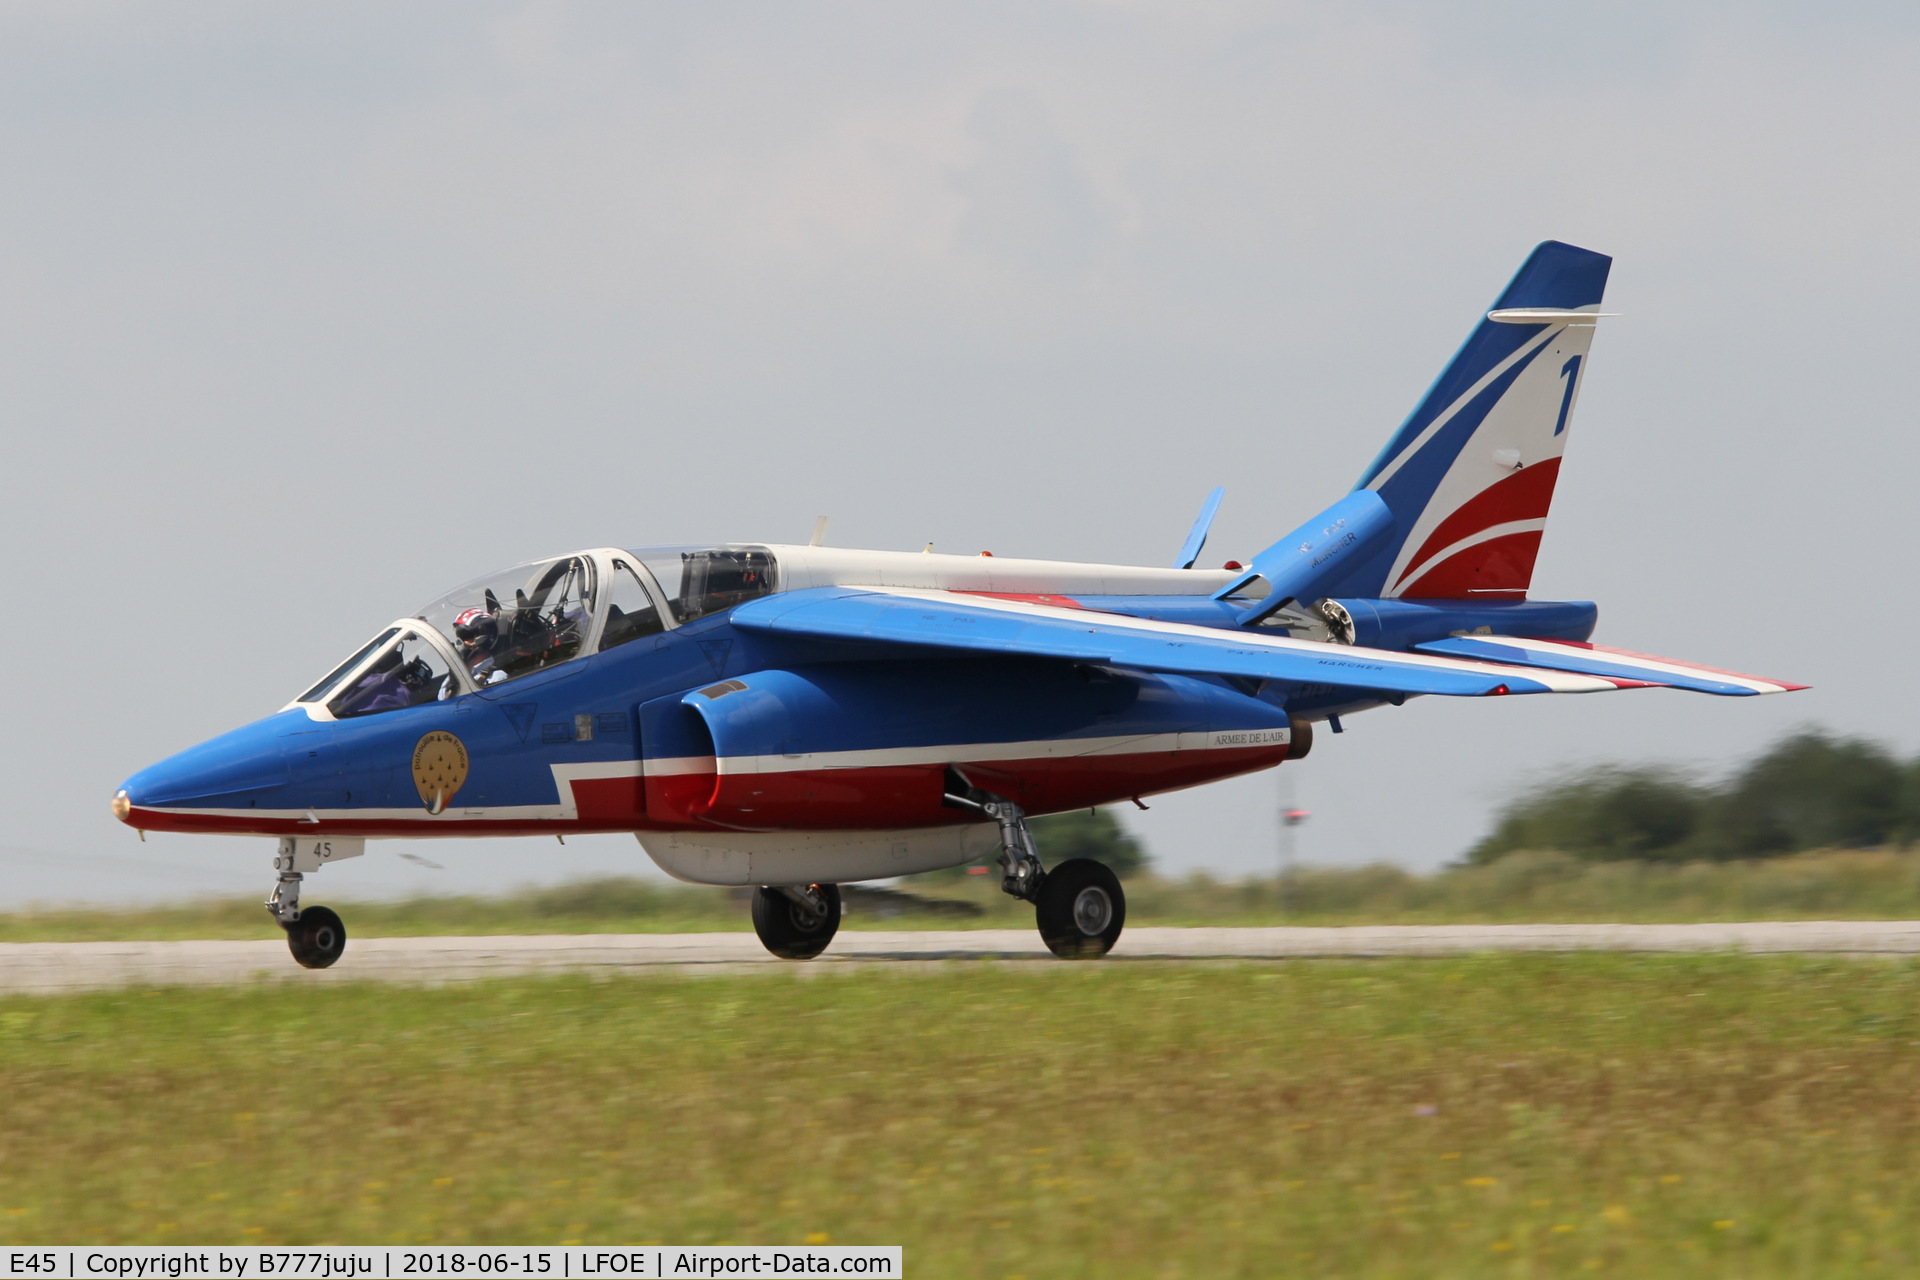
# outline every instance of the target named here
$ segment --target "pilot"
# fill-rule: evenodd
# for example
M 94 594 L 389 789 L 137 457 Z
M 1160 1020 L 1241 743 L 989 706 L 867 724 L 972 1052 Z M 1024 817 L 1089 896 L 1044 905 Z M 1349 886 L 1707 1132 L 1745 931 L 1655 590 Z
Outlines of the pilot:
M 410 705 L 418 705 L 425 702 L 442 700 L 450 694 L 454 687 L 447 676 L 435 674 L 432 667 L 423 657 L 415 656 L 395 673 L 407 692 Z

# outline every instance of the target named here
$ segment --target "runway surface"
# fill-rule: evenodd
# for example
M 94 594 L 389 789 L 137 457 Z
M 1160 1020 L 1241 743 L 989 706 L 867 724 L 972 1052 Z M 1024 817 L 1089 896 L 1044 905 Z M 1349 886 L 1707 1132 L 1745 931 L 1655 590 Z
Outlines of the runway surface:
M 322 972 L 299 969 L 280 940 L 239 941 L 0 943 L 0 992 L 39 993 L 150 984 L 211 984 L 274 981 L 331 982 L 365 980 L 426 984 L 517 974 L 576 971 L 602 973 L 674 969 L 696 972 L 793 964 L 771 958 L 751 933 L 460 937 L 354 938 L 338 965 Z M 1505 925 L 1224 928 L 1143 927 L 1126 931 L 1112 956 L 1117 961 L 1439 956 L 1495 951 L 1576 951 L 1810 953 L 1899 956 L 1920 954 L 1920 922 L 1839 922 L 1657 925 Z M 1054 961 L 1031 930 L 847 931 L 812 968 L 937 961 Z

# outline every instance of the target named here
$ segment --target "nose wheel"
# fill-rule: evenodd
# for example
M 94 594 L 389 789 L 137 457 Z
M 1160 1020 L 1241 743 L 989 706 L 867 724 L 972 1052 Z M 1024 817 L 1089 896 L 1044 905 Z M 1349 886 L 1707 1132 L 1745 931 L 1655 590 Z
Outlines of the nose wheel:
M 297 841 L 285 837 L 274 860 L 277 877 L 274 889 L 264 906 L 286 933 L 291 954 L 297 963 L 309 969 L 324 969 L 335 963 L 343 954 L 346 943 L 346 930 L 338 914 L 325 906 L 302 907 L 299 899 L 305 871 L 318 870 L 317 859 L 304 859 Z
M 346 944 L 346 930 L 338 914 L 324 906 L 312 906 L 301 910 L 297 919 L 283 923 L 288 939 L 289 948 L 296 962 L 309 969 L 326 969 L 341 957 Z

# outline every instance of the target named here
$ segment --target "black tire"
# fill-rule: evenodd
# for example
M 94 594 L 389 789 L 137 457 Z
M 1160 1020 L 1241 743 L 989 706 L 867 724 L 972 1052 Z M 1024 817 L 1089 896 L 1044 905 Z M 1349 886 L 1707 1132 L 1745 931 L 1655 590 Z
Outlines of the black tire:
M 346 945 L 346 930 L 338 914 L 323 905 L 303 908 L 298 920 L 286 926 L 289 948 L 296 962 L 309 969 L 324 969 L 335 963 L 343 953 Z
M 813 885 L 826 899 L 828 910 L 824 917 L 813 917 L 797 903 L 775 889 L 760 887 L 752 900 L 752 918 L 756 934 L 771 953 L 785 959 L 805 960 L 815 958 L 825 950 L 837 932 L 842 914 L 840 893 L 836 884 Z
M 1107 866 L 1091 859 L 1069 859 L 1045 874 L 1035 905 L 1037 926 L 1044 942 L 1055 955 L 1069 959 L 1096 959 L 1108 953 L 1121 935 L 1125 919 L 1125 898 L 1117 877 Z

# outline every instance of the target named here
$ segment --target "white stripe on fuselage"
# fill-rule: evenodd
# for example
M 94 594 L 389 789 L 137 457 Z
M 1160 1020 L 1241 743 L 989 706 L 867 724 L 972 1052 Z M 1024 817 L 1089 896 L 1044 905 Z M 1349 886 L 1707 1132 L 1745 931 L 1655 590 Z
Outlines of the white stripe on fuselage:
M 954 744 L 785 755 L 668 758 L 550 765 L 562 804 L 460 808 L 457 802 L 439 815 L 428 814 L 423 807 L 327 809 L 292 809 L 158 808 L 154 812 L 196 816 L 239 817 L 299 822 L 311 815 L 315 832 L 324 831 L 329 821 L 375 821 L 429 824 L 450 819 L 493 821 L 572 821 L 578 818 L 572 783 L 627 778 L 722 774 L 729 775 L 954 764 L 984 764 L 1026 760 L 1157 754 L 1285 746 L 1290 740 L 1290 729 L 1279 727 L 990 743 Z
M 980 763 L 1238 749 L 1289 744 L 1292 735 L 1287 727 L 1255 729 L 1201 730 L 1093 738 L 1065 738 L 996 743 L 950 744 L 808 753 L 793 755 L 719 756 L 717 771 L 723 775 Z M 656 774 L 655 761 L 646 762 L 649 775 Z

